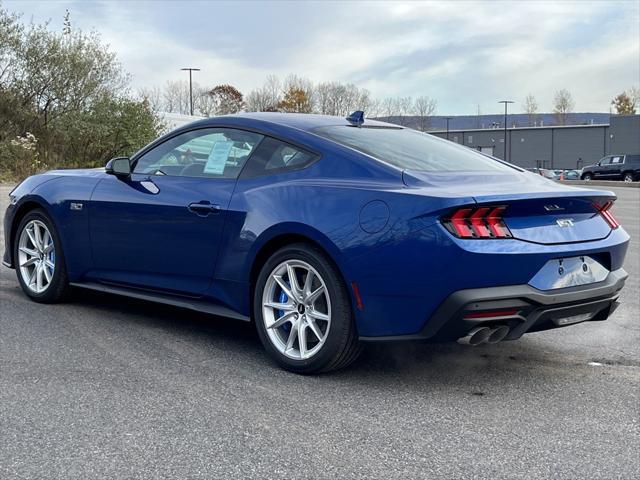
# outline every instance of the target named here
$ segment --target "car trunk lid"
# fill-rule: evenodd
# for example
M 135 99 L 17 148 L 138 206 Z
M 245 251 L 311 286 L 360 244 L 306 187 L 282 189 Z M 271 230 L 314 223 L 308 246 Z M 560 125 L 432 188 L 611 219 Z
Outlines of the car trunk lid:
M 607 237 L 613 228 L 600 212 L 601 207 L 617 198 L 612 192 L 571 187 L 560 184 L 527 172 L 501 173 L 472 172 L 440 173 L 405 171 L 403 173 L 403 180 L 407 187 L 425 189 L 425 194 L 468 199 L 469 203 L 478 206 L 505 206 L 503 221 L 514 238 L 526 241 L 547 245 L 593 241 Z

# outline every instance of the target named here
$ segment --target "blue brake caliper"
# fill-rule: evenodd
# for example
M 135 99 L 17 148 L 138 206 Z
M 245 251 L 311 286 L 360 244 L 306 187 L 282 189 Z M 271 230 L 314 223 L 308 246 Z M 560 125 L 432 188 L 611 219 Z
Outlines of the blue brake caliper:
M 285 303 L 288 301 L 288 297 L 284 291 L 281 291 L 278 299 L 280 303 Z M 291 323 L 287 322 L 282 327 L 287 333 L 290 331 L 291 327 Z M 281 310 L 278 310 L 278 317 L 284 316 L 285 312 Z

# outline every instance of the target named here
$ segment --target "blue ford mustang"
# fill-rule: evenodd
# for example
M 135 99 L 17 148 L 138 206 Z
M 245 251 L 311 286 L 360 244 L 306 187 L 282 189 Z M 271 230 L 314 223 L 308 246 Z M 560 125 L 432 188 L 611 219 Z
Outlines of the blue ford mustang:
M 610 192 L 563 186 L 509 164 L 427 134 L 367 119 L 357 112 L 347 118 L 269 113 L 228 116 L 197 121 L 161 137 L 130 158 L 112 159 L 104 169 L 52 171 L 26 179 L 12 191 L 5 221 L 6 250 L 3 263 L 15 269 L 24 293 L 37 302 L 56 302 L 73 286 L 131 296 L 254 322 L 267 352 L 283 367 L 301 374 L 343 368 L 357 357 L 362 341 L 414 339 L 461 342 L 474 345 L 516 339 L 526 333 L 587 321 L 605 320 L 614 309 L 627 275 L 622 268 L 629 238 L 610 211 L 616 196 Z

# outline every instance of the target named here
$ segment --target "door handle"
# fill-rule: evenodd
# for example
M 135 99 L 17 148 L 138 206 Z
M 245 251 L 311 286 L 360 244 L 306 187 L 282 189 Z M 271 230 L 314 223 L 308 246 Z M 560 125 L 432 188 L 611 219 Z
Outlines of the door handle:
M 188 205 L 188 210 L 191 212 L 196 214 L 200 216 L 207 216 L 210 214 L 215 214 L 219 213 L 221 209 L 220 205 L 214 204 L 209 203 L 211 202 L 205 201 L 201 201 L 203 202 L 192 203 Z

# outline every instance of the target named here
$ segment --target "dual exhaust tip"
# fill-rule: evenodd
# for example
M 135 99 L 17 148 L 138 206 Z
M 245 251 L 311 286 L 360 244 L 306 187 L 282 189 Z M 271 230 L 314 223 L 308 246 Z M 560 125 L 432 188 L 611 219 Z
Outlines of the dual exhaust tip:
M 484 327 L 480 326 L 473 329 L 464 337 L 458 339 L 458 343 L 465 345 L 476 346 L 484 343 L 493 344 L 500 342 L 507 336 L 510 330 L 508 326 L 504 325 L 491 327 Z

